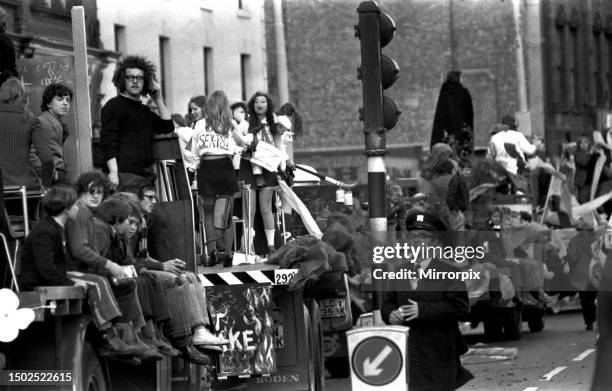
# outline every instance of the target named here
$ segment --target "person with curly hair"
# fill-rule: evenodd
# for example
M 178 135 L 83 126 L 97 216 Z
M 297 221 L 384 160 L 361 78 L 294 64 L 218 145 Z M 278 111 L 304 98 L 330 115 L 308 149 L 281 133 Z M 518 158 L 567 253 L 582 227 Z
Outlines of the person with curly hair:
M 60 83 L 54 83 L 47 86 L 43 93 L 41 107 L 42 114 L 32 123 L 30 130 L 31 143 L 36 156 L 33 163 L 42 179 L 43 185 L 48 186 L 55 183 L 69 184 L 70 180 L 67 176 L 67 168 L 64 159 L 63 145 L 68 136 L 68 129 L 63 120 L 70 110 L 73 93 L 72 88 Z
M 102 109 L 101 116 L 102 125 L 100 143 L 109 171 L 109 180 L 113 188 L 136 176 L 153 177 L 153 134 L 170 133 L 174 131 L 174 127 L 170 112 L 164 102 L 158 81 L 155 74 L 156 70 L 155 65 L 144 57 L 136 56 L 127 56 L 117 66 L 112 81 L 118 90 L 119 95 L 109 100 Z M 150 96 L 155 102 L 159 115 L 152 112 L 141 101 L 142 96 Z

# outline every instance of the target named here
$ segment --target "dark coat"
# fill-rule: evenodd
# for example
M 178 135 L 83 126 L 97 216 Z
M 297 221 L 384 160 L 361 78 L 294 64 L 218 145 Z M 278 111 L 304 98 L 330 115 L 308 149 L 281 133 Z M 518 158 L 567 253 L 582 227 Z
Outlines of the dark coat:
M 459 82 L 451 81 L 447 81 L 442 84 L 435 113 L 430 147 L 437 143 L 444 142 L 444 134 L 445 130 L 449 135 L 459 135 L 465 124 L 469 126 L 470 130 L 473 130 L 473 108 L 471 95 L 467 89 Z
M 39 183 L 38 177 L 30 159 L 30 145 L 31 141 L 30 134 L 30 120 L 22 107 L 11 105 L 0 104 L 0 167 L 2 170 L 4 185 L 24 185 L 29 188 L 39 189 Z
M 409 388 L 412 391 L 436 391 L 455 390 L 474 377 L 461 366 L 459 357 L 468 350 L 459 330 L 458 321 L 466 319 L 469 311 L 468 293 L 465 284 L 459 280 L 444 280 L 424 279 L 419 281 L 419 285 L 416 291 L 412 290 L 408 281 L 402 281 L 399 289 L 387 293 L 381 309 L 383 320 L 388 323 L 390 313 L 411 300 L 418 302 L 419 317 L 404 324 L 410 327 L 408 346 Z M 456 271 L 456 268 L 438 260 L 431 260 L 428 270 L 433 268 L 439 271 Z
M 64 228 L 60 225 L 51 217 L 47 216 L 35 226 L 26 239 L 24 244 L 19 279 L 20 288 L 27 291 L 39 286 L 70 286 L 75 285 L 66 273 L 66 265 L 69 264 L 69 254 L 66 248 L 64 237 Z
M 469 197 L 469 190 L 467 181 L 464 177 L 457 173 L 451 179 L 448 186 L 448 190 L 447 197 L 446 201 L 448 206 L 451 211 L 457 211 L 455 210 L 466 211 L 469 207 L 470 200 Z
M 1 31 L 0 36 L 0 85 L 7 79 L 12 76 L 18 77 L 18 73 L 16 67 L 16 54 L 15 47 L 11 38 L 5 33 Z
M 595 163 L 597 159 L 597 155 L 592 154 L 588 151 L 576 150 L 574 154 L 574 157 L 576 168 L 574 184 L 579 187 L 585 186 L 589 186 L 592 182 L 593 178 L 593 171 Z
M 612 263 L 609 259 L 604 268 L 604 274 L 598 295 L 597 316 L 599 337 L 597 343 L 597 353 L 595 361 L 595 367 L 591 389 L 593 391 L 599 391 L 608 390 L 612 381 L 612 371 L 609 370 L 612 366 Z

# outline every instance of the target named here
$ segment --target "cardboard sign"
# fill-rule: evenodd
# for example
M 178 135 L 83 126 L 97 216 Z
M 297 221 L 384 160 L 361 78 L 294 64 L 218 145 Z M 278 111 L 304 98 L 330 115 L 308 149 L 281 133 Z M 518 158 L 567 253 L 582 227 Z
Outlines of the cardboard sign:
M 275 338 L 273 316 L 273 307 L 271 291 L 272 285 L 256 284 L 247 284 L 243 285 L 215 286 L 206 288 L 207 301 L 214 307 L 214 316 L 215 328 L 224 337 L 229 339 L 230 343 L 219 357 L 218 376 L 232 376 L 275 373 L 276 369 Z

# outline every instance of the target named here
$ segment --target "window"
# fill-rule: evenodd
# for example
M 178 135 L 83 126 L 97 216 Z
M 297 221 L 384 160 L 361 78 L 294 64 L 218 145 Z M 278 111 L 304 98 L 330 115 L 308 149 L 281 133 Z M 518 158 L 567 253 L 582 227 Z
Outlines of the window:
M 555 31 L 559 50 L 556 56 L 555 67 L 555 73 L 553 85 L 555 89 L 553 95 L 554 101 L 560 105 L 560 109 L 565 109 L 567 100 L 567 80 L 565 75 L 566 71 L 566 63 L 567 59 L 566 52 L 565 27 L 564 25 L 557 25 Z
M 606 60 L 607 68 L 607 74 L 606 72 L 607 80 L 607 92 L 606 97 L 608 101 L 608 105 L 612 108 L 612 34 L 606 34 L 605 37 L 607 52 L 607 62 Z
M 240 58 L 241 74 L 241 99 L 246 102 L 247 98 L 247 94 L 249 93 L 249 86 L 248 86 L 250 78 L 250 55 L 246 54 L 241 54 Z
M 602 73 L 603 73 L 602 66 L 602 37 L 601 31 L 593 31 L 593 43 L 595 47 L 595 56 L 594 60 L 595 62 L 593 78 L 594 78 L 596 105 L 599 106 L 603 104 L 603 96 Z
M 204 92 L 205 95 L 209 95 L 211 89 L 212 83 L 211 85 L 212 79 L 212 48 L 208 47 L 203 47 L 203 60 Z
M 570 107 L 579 108 L 581 103 L 580 94 L 579 76 L 580 62 L 581 57 L 580 56 L 579 33 L 577 28 L 570 28 L 571 60 L 571 66 L 569 78 L 569 89 L 568 93 L 572 100 Z
M 168 99 L 168 92 L 167 88 L 168 86 L 167 82 L 170 78 L 169 73 L 170 59 L 169 55 L 170 55 L 169 45 L 170 41 L 168 37 L 160 36 L 159 39 L 159 44 L 160 62 L 161 89 L 162 95 L 164 99 Z
M 123 53 L 127 52 L 126 35 L 126 31 L 125 26 L 124 26 L 116 24 L 114 26 L 114 51 Z

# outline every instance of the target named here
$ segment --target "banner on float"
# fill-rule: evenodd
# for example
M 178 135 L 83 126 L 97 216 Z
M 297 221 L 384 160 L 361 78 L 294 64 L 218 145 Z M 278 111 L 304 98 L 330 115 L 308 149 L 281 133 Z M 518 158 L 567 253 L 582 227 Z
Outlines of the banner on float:
M 274 349 L 274 335 L 273 306 L 271 292 L 272 286 L 259 284 L 216 286 L 205 288 L 207 300 L 214 309 L 213 319 L 215 323 L 214 328 L 224 337 L 228 339 L 230 343 L 219 356 L 218 376 L 222 377 L 231 376 L 247 376 L 259 374 L 269 374 L 276 371 L 276 355 Z

